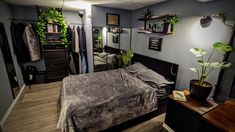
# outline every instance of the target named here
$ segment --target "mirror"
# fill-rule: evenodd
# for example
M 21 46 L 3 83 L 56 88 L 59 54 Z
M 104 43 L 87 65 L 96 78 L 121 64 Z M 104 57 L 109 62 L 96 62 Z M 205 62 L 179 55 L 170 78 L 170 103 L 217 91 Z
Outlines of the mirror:
M 131 42 L 131 37 L 132 29 L 130 28 L 110 27 L 93 27 L 92 32 L 93 30 L 93 48 L 94 72 L 102 71 L 106 70 L 110 70 L 118 68 L 117 55 L 120 54 L 121 50 L 127 50 L 130 48 Z
M 12 57 L 8 41 L 7 37 L 3 23 L 0 23 L 0 46 L 4 60 L 7 72 L 11 87 L 13 96 L 15 98 L 18 94 L 20 90 L 17 80 L 16 74 L 14 66 Z

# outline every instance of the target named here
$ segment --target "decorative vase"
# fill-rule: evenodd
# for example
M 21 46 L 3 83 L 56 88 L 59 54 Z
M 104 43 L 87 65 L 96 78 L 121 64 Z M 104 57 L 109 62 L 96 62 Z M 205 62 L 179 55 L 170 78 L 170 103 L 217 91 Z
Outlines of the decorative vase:
M 205 102 L 211 91 L 212 87 L 213 86 L 209 83 L 208 82 L 204 82 L 203 86 L 199 86 L 199 80 L 191 80 L 190 83 L 190 96 L 195 99 L 202 102 Z

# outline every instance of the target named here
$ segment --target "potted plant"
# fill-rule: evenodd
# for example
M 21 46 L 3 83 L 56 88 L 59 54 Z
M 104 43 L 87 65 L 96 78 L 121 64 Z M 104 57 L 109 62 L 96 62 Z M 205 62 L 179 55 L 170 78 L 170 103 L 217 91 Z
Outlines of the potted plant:
M 163 29 L 164 27 L 163 31 L 164 29 L 164 33 L 169 34 L 169 33 L 173 33 L 175 24 L 178 23 L 178 16 L 172 16 L 168 17 L 162 21 L 164 21 L 163 25 L 164 25 Z
M 131 60 L 134 55 L 133 54 L 131 50 L 129 49 L 126 51 L 121 51 L 123 52 L 119 55 L 118 56 L 118 60 L 119 64 L 118 62 L 119 67 L 126 67 L 130 65 L 131 65 Z
M 230 67 L 231 63 L 224 62 L 222 61 L 210 62 L 211 59 L 213 54 L 215 51 L 220 53 L 224 54 L 230 51 L 232 51 L 232 47 L 227 44 L 225 44 L 221 42 L 217 42 L 213 44 L 212 51 L 207 59 L 205 59 L 206 51 L 200 48 L 194 48 L 190 49 L 190 52 L 198 58 L 197 62 L 200 66 L 201 67 L 200 71 L 198 68 L 191 68 L 189 69 L 197 74 L 197 79 L 194 79 L 190 81 L 190 96 L 200 101 L 205 101 L 209 95 L 211 91 L 213 85 L 208 82 L 206 82 L 206 79 L 211 72 L 215 69 L 222 68 L 226 68 Z
M 102 34 L 99 34 L 96 40 L 95 40 L 97 45 L 97 49 L 100 53 L 101 52 L 103 51 L 103 47 L 101 43 L 103 38 L 102 39 Z
M 50 8 L 48 9 L 47 9 L 40 11 L 39 19 L 37 25 L 38 23 L 37 34 L 38 32 L 40 42 L 42 46 L 44 46 L 48 43 L 46 41 L 46 37 L 45 33 L 47 28 L 47 24 L 55 24 L 59 26 L 60 28 L 61 35 L 60 39 L 65 48 L 69 47 L 68 46 L 68 42 L 66 36 L 67 38 L 67 28 L 68 26 L 66 21 L 64 17 L 61 12 L 58 11 L 54 8 Z

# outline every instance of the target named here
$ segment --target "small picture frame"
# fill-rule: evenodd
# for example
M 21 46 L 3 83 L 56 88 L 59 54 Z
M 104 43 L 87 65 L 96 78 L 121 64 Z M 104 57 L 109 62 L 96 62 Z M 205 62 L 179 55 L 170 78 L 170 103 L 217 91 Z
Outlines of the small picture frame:
M 120 24 L 120 14 L 106 13 L 106 25 L 109 26 L 119 26 Z
M 149 49 L 159 51 L 161 51 L 162 39 L 163 38 L 155 37 L 150 37 L 149 40 Z
M 47 24 L 47 31 L 50 32 L 54 32 L 53 24 Z
M 113 35 L 112 38 L 112 42 L 118 44 L 119 42 L 119 35 Z

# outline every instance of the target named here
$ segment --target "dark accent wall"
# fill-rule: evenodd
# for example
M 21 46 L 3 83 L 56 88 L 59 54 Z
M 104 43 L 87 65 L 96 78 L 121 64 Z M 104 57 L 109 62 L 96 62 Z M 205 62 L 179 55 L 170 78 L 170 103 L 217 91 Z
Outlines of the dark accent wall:
M 231 46 L 233 47 L 233 51 L 228 54 L 228 58 L 224 61 L 230 62 L 232 63 L 231 67 L 227 69 L 220 73 L 222 74 L 221 78 L 220 83 L 215 92 L 214 98 L 217 100 L 215 101 L 222 102 L 229 98 L 230 92 L 233 86 L 233 91 L 235 90 L 233 85 L 235 84 L 234 79 L 235 81 L 235 31 L 234 34 L 232 38 L 231 39 Z M 235 97 L 230 97 L 233 98 L 235 99 Z
M 103 26 L 101 27 L 107 26 L 106 23 L 106 13 L 111 13 L 120 14 L 120 26 L 123 27 L 131 27 L 131 11 L 118 9 L 114 8 L 103 7 L 99 6 L 92 6 L 92 26 Z

